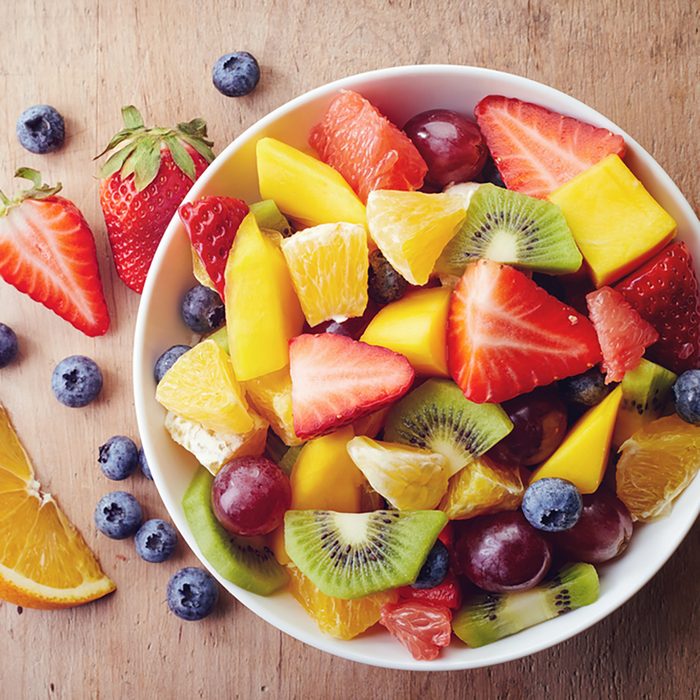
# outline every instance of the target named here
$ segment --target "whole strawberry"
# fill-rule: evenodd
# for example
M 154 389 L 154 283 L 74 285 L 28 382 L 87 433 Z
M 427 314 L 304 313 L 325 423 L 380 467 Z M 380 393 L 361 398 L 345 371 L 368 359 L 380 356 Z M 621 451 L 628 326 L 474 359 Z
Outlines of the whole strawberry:
M 213 159 L 212 144 L 207 138 L 206 123 L 200 119 L 178 124 L 175 128 L 145 128 L 141 115 L 135 107 L 128 106 L 121 109 L 125 127 L 114 136 L 101 155 L 118 148 L 108 159 L 101 170 L 100 200 L 117 272 L 126 285 L 138 293 L 142 292 L 147 273 L 161 238 L 182 200 L 194 182 Z
M 60 183 L 53 187 L 42 183 L 40 172 L 29 168 L 19 168 L 14 176 L 32 181 L 32 187 L 19 193 L 11 200 L 0 191 L 0 275 L 5 281 L 45 306 L 88 336 L 101 336 L 108 330 L 110 321 L 99 272 L 95 243 L 91 229 L 79 209 L 67 199 L 56 195 L 61 189 Z

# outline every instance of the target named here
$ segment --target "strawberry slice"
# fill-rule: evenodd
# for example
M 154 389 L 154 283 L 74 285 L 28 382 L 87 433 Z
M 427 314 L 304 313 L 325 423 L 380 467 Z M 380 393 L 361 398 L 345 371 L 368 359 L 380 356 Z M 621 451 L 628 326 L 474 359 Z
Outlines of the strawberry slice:
M 659 341 L 650 347 L 647 354 L 650 359 L 677 373 L 700 366 L 700 288 L 694 270 L 692 258 L 684 242 L 676 242 L 667 247 L 640 268 L 614 286 L 638 312 L 647 321 L 659 332 Z
M 61 189 L 60 183 L 54 187 L 42 184 L 40 172 L 27 168 L 20 168 L 14 176 L 32 181 L 33 187 L 19 193 L 12 201 L 0 192 L 0 276 L 7 282 L 51 310 L 88 336 L 102 336 L 108 329 L 110 321 L 101 282 L 93 234 L 81 212 L 72 202 L 55 194 Z
M 538 105 L 498 95 L 490 95 L 480 101 L 473 112 L 493 158 L 507 188 L 535 197 L 544 198 L 556 189 L 613 152 L 623 158 L 626 151 L 623 138 L 607 130 L 549 110 Z
M 290 340 L 290 371 L 292 383 L 292 401 L 294 428 L 297 436 L 305 440 L 331 431 L 378 410 L 398 399 L 408 391 L 414 379 L 414 370 L 404 356 L 384 348 L 353 340 L 344 336 L 326 333 L 316 335 L 306 334 Z
M 647 347 L 658 340 L 659 335 L 652 325 L 643 319 L 624 298 L 621 293 L 608 287 L 602 287 L 586 296 L 590 318 L 595 328 L 602 351 L 603 359 L 602 368 L 606 375 L 605 383 L 620 382 L 627 371 L 634 369 L 639 363 Z
M 547 293 L 524 274 L 510 267 L 487 260 L 481 260 L 468 266 L 451 297 L 448 321 L 448 365 L 452 376 L 467 398 L 478 403 L 503 401 L 563 378 L 581 373 L 600 361 L 601 355 L 594 327 L 586 317 Z
M 224 298 L 224 272 L 229 253 L 239 226 L 249 211 L 248 205 L 243 200 L 222 196 L 207 196 L 195 201 L 186 203 L 179 207 L 179 215 L 187 231 L 192 246 L 198 255 L 221 297 Z

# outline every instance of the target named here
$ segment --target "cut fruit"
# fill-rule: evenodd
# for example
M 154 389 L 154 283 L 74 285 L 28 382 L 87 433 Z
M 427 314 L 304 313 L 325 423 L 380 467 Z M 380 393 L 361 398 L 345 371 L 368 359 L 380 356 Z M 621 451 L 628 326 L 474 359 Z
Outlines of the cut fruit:
M 366 436 L 372 438 L 376 437 L 383 429 L 389 410 L 387 407 L 357 420 L 352 425 L 355 435 L 362 436 Z
M 334 223 L 305 229 L 284 240 L 281 248 L 288 265 L 292 280 L 308 324 L 312 327 L 331 319 L 340 324 L 349 318 L 360 317 L 364 314 L 368 301 L 368 257 L 367 234 L 364 227 L 358 224 Z
M 347 452 L 354 463 L 367 479 L 372 488 L 383 497 L 394 507 L 400 510 L 414 510 L 433 509 L 438 505 L 447 488 L 446 460 L 443 455 L 397 443 L 380 442 L 361 436 L 350 440 L 347 445 Z
M 192 247 L 191 251 L 192 263 L 192 271 L 195 278 L 200 284 L 213 290 L 218 291 L 215 284 L 209 275 L 204 264 L 196 250 Z
M 398 589 L 398 593 L 401 600 L 407 600 L 424 603 L 432 606 L 445 607 L 455 611 L 461 607 L 461 590 L 459 582 L 453 573 L 449 571 L 441 583 L 428 589 L 405 586 Z M 450 549 L 452 545 L 442 542 Z
M 269 230 L 278 232 L 285 238 L 292 235 L 293 231 L 286 217 L 282 214 L 274 201 L 270 199 L 266 199 L 250 205 L 250 210 L 254 215 L 259 228 L 262 230 Z
M 0 599 L 19 606 L 42 609 L 55 609 L 77 606 L 100 598 L 115 590 L 116 586 L 102 571 L 98 562 L 79 533 L 61 510 L 51 495 L 41 491 L 40 485 L 35 479 L 33 467 L 12 426 L 4 407 L 0 404 L 0 543 Z
M 261 595 L 269 595 L 286 584 L 288 577 L 286 570 L 278 564 L 264 538 L 244 538 L 231 535 L 220 525 L 213 512 L 211 505 L 211 490 L 214 477 L 204 469 L 199 469 L 184 495 L 182 503 L 185 517 L 204 558 L 221 576 L 244 589 Z
M 551 194 L 548 199 L 561 208 L 576 242 L 588 264 L 596 286 L 601 286 L 618 280 L 660 250 L 675 234 L 676 222 L 652 197 L 617 155 L 610 155 Z
M 158 384 L 155 398 L 169 411 L 189 420 L 201 424 L 213 432 L 245 434 L 253 429 L 253 423 L 241 388 L 235 378 L 229 357 L 214 340 L 207 339 L 179 357 Z
M 312 128 L 308 142 L 319 154 L 322 160 L 334 167 L 358 194 L 362 201 L 366 201 L 371 190 L 413 190 L 421 187 L 427 170 L 427 165 L 409 138 L 374 107 L 371 103 L 355 91 L 342 90 L 331 102 L 320 123 Z
M 443 251 L 435 267 L 438 274 L 461 276 L 467 264 L 477 259 L 483 258 L 512 265 L 517 268 L 558 275 L 576 272 L 581 266 L 582 258 L 561 210 L 551 203 L 485 183 L 471 197 L 466 218 L 462 226 Z
M 380 409 L 404 395 L 413 382 L 414 372 L 406 358 L 387 349 L 373 346 L 335 334 L 301 335 L 290 342 L 290 371 L 292 382 L 292 400 L 295 432 L 298 437 L 306 439 L 324 434 Z
M 439 506 L 440 510 L 444 511 L 450 520 L 462 520 L 507 510 L 516 510 L 520 505 L 525 489 L 519 469 L 503 466 L 483 456 L 472 462 L 450 479 L 447 491 Z
M 430 379 L 409 394 L 392 408 L 387 419 L 384 436 L 386 440 L 409 445 L 441 454 L 447 459 L 446 473 L 449 478 L 474 459 L 482 455 L 512 430 L 513 424 L 501 407 L 494 404 L 475 404 L 466 399 L 456 385 L 448 380 Z
M 321 161 L 273 138 L 266 137 L 259 140 L 256 147 L 259 190 L 264 198 L 273 200 L 284 213 L 305 226 L 342 221 L 366 225 L 365 207 L 342 176 L 335 170 Z
M 398 597 L 395 590 L 380 592 L 352 600 L 330 597 L 323 593 L 295 567 L 289 567 L 290 581 L 289 587 L 292 594 L 311 617 L 315 620 L 321 631 L 339 639 L 348 640 L 357 636 L 379 622 L 382 606 L 395 602 Z
M 222 327 L 210 334 L 205 339 L 209 339 L 214 341 L 226 354 L 229 354 L 228 335 L 226 326 L 222 326 Z
M 451 301 L 448 324 L 448 363 L 451 374 L 468 399 L 477 402 L 501 402 L 563 378 L 581 373 L 600 361 L 600 350 L 594 328 L 586 317 L 547 293 L 524 274 L 508 266 L 484 259 L 469 265 L 454 291 Z
M 446 346 L 447 320 L 451 290 L 441 287 L 413 291 L 401 299 L 382 308 L 370 322 L 360 340 L 371 345 L 382 346 L 405 356 L 418 374 L 430 376 L 448 376 Z
M 608 461 L 612 437 L 622 396 L 622 389 L 618 386 L 600 403 L 584 414 L 569 432 L 555 453 L 534 472 L 530 483 L 543 478 L 553 477 L 567 480 L 573 483 L 582 494 L 594 493 L 601 483 Z
M 441 511 L 376 511 L 371 513 L 353 514 L 328 511 L 308 511 L 290 510 L 285 515 L 285 541 L 288 554 L 296 566 L 326 595 L 347 599 L 352 599 L 402 586 L 415 581 L 426 558 L 447 520 Z
M 253 423 L 253 428 L 245 434 L 215 432 L 196 422 L 180 417 L 169 411 L 165 420 L 165 427 L 173 440 L 194 455 L 198 462 L 215 476 L 223 465 L 235 457 L 252 456 L 261 456 L 265 450 L 268 428 L 268 423 L 253 412 L 249 412 Z
M 658 340 L 658 333 L 648 322 L 644 321 L 631 305 L 625 300 L 621 293 L 608 287 L 603 287 L 586 296 L 590 318 L 596 330 L 603 357 L 602 368 L 606 375 L 605 383 L 620 382 L 627 372 L 637 367 L 647 347 Z
M 647 360 L 642 359 L 636 368 L 626 373 L 622 381 L 622 397 L 612 442 L 613 447 L 617 448 L 626 440 L 648 423 L 662 416 L 671 396 L 672 387 L 677 378 L 675 374 L 664 368 Z
M 245 381 L 269 374 L 285 367 L 289 362 L 288 341 L 302 331 L 304 319 L 283 254 L 275 244 L 260 231 L 253 215 L 249 214 L 241 224 L 227 262 L 226 273 L 226 310 L 229 345 L 233 367 L 238 381 Z
M 599 595 L 599 579 L 595 568 L 591 564 L 579 563 L 565 566 L 550 580 L 528 591 L 518 592 L 480 594 L 467 600 L 455 617 L 452 625 L 454 633 L 466 644 L 471 647 L 483 646 L 570 611 L 590 604 L 596 601 Z
M 638 431 L 622 445 L 616 473 L 616 489 L 618 498 L 625 504 L 634 520 L 649 521 L 665 516 L 670 512 L 673 501 L 682 493 L 700 469 L 700 430 L 695 426 L 688 424 L 675 414 L 651 422 Z
M 371 237 L 394 269 L 411 284 L 421 286 L 426 284 L 437 260 L 445 246 L 454 235 L 465 216 L 463 197 L 457 195 L 383 190 L 370 193 L 367 203 L 367 218 Z
M 437 606 L 417 601 L 401 601 L 396 604 L 388 604 L 381 610 L 381 622 L 388 630 L 411 654 L 415 660 L 433 660 L 437 658 L 441 649 L 449 645 L 451 638 L 451 624 L 452 615 L 450 609 L 445 606 Z

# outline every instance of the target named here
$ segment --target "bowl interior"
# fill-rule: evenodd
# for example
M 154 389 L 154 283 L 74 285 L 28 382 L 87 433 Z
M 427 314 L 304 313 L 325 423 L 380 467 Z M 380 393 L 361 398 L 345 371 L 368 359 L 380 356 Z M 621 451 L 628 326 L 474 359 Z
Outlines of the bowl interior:
M 266 134 L 306 150 L 306 136 L 337 89 L 348 88 L 360 91 L 399 125 L 419 111 L 440 107 L 470 114 L 478 101 L 487 94 L 503 94 L 529 100 L 623 134 L 630 150 L 626 162 L 649 190 L 678 222 L 678 237 L 689 244 L 697 262 L 700 258 L 700 224 L 688 203 L 660 166 L 627 134 L 591 108 L 551 88 L 523 78 L 481 68 L 458 66 L 408 66 L 358 75 L 318 88 L 275 110 L 246 131 L 221 153 L 188 194 L 188 200 L 207 194 L 229 195 L 255 201 L 258 197 L 254 143 Z M 306 643 L 339 656 L 369 664 L 410 670 L 446 670 L 478 667 L 518 658 L 555 644 L 583 630 L 614 610 L 646 583 L 674 551 L 694 521 L 700 509 L 700 479 L 695 479 L 676 504 L 670 517 L 638 528 L 627 552 L 619 560 L 601 568 L 601 596 L 596 603 L 480 649 L 469 649 L 454 641 L 436 662 L 415 662 L 405 649 L 381 631 L 373 631 L 353 641 L 337 641 L 320 633 L 315 624 L 286 591 L 264 598 L 243 590 L 217 576 L 224 587 L 265 620 Z M 154 398 L 155 386 L 152 371 L 155 360 L 170 345 L 194 341 L 179 317 L 180 300 L 193 283 L 188 238 L 176 215 L 169 226 L 151 268 L 139 309 L 134 348 L 134 393 L 139 429 L 157 488 L 176 526 L 197 556 L 207 565 L 194 541 L 182 511 L 181 498 L 198 465 L 192 456 L 170 440 L 163 426 L 164 411 Z

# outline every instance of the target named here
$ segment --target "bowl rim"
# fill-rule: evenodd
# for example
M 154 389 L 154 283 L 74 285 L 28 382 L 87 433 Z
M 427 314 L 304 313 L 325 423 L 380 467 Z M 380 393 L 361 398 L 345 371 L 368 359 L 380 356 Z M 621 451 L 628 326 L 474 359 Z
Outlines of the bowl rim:
M 456 659 L 429 661 L 383 659 L 357 652 L 351 643 L 341 650 L 328 648 L 331 640 L 318 631 L 310 635 L 265 609 L 265 598 L 239 588 L 219 575 L 203 556 L 186 523 L 162 495 L 161 483 L 166 482 L 147 428 L 147 399 L 153 399 L 150 383 L 146 380 L 145 344 L 148 310 L 155 296 L 157 271 L 179 226 L 177 212 L 167 228 L 153 259 L 138 308 L 133 347 L 133 389 L 137 423 L 143 447 L 158 493 L 180 534 L 205 568 L 240 602 L 266 622 L 292 637 L 321 651 L 349 660 L 377 667 L 424 672 L 462 670 L 487 667 L 526 657 L 570 639 L 605 618 L 635 595 L 663 566 L 680 545 L 700 513 L 700 501 L 667 541 L 667 548 L 651 568 L 642 572 L 628 588 L 587 608 L 588 615 L 572 615 L 571 624 L 562 631 L 522 649 L 494 651 L 491 660 L 471 660 L 468 654 Z M 673 180 L 645 149 L 623 129 L 593 108 L 564 92 L 543 83 L 513 73 L 472 65 L 442 64 L 409 64 L 360 72 L 313 88 L 279 106 L 248 127 L 221 151 L 187 193 L 183 202 L 193 201 L 232 154 L 278 119 L 311 101 L 368 79 L 384 79 L 410 74 L 428 74 L 438 72 L 458 74 L 467 79 L 474 76 L 493 77 L 521 88 L 526 86 L 555 101 L 562 100 L 573 106 L 590 121 L 623 135 L 627 144 L 632 147 L 636 158 L 653 171 L 656 184 L 666 193 L 691 221 L 697 218 L 692 208 Z

